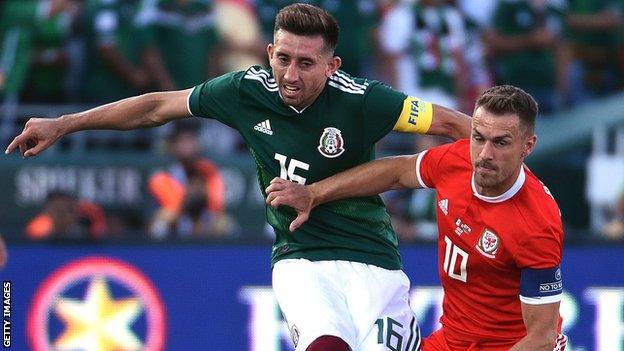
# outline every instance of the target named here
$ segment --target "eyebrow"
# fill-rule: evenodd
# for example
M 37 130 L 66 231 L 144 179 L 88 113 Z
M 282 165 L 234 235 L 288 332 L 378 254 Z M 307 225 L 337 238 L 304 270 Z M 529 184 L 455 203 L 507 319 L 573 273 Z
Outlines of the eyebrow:
M 286 57 L 299 61 L 303 61 L 316 62 L 316 61 L 313 57 L 303 56 L 295 57 L 297 56 L 292 56 L 286 53 L 282 52 L 276 52 L 276 55 L 279 57 Z
M 498 140 L 509 139 L 513 138 L 513 135 L 512 135 L 507 132 L 505 134 L 501 135 L 493 136 L 495 137 L 489 139 L 493 140 Z M 476 127 L 473 127 L 473 132 L 482 137 L 484 137 L 483 134 L 478 131 Z

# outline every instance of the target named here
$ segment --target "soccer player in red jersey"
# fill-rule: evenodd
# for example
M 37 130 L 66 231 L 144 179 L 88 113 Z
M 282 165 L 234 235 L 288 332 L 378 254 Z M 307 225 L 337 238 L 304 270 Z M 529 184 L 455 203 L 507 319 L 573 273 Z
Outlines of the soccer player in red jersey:
M 436 147 L 415 155 L 385 158 L 362 165 L 316 183 L 304 186 L 276 178 L 267 189 L 267 203 L 273 206 L 287 205 L 293 207 L 299 214 L 289 229 L 293 230 L 306 220 L 316 205 L 337 199 L 375 194 L 391 189 L 406 188 L 435 188 L 437 193 L 438 246 L 439 250 L 438 269 L 444 291 L 442 327 L 424 340 L 423 351 L 442 351 L 563 350 L 567 338 L 560 333 L 561 319 L 558 311 L 563 287 L 560 266 L 562 254 L 563 230 L 560 212 L 551 192 L 523 163 L 525 157 L 534 149 L 537 139 L 534 133 L 537 104 L 532 97 L 520 89 L 512 86 L 498 86 L 486 90 L 478 99 L 472 122 L 471 139 Z

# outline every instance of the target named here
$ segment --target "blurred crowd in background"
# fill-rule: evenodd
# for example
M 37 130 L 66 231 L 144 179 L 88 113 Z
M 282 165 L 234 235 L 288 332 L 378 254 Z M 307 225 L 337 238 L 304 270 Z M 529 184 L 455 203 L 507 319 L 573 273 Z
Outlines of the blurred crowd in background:
M 485 88 L 495 84 L 512 84 L 522 88 L 537 98 L 541 120 L 624 90 L 624 0 L 319 0 L 306 2 L 321 6 L 334 15 L 342 30 L 336 54 L 342 58 L 342 69 L 349 74 L 379 80 L 406 93 L 471 114 L 476 97 Z M 185 89 L 228 71 L 242 69 L 254 64 L 267 66 L 266 45 L 272 41 L 274 18 L 280 8 L 293 1 L 267 0 L 0 0 L 0 65 L 1 141 L 5 144 L 18 132 L 26 117 L 17 111 L 24 106 L 72 106 L 84 108 L 151 91 Z M 146 191 L 153 205 L 134 212 L 115 213 L 90 200 L 62 191 L 49 191 L 37 215 L 24 224 L 23 234 L 34 241 L 48 238 L 90 239 L 123 236 L 126 228 L 137 228 L 156 241 L 168 238 L 242 238 L 246 232 L 223 203 L 227 190 L 217 160 L 245 150 L 244 142 L 227 127 L 210 120 L 191 120 L 157 129 L 115 134 L 95 134 L 87 141 L 83 158 L 95 149 L 112 153 L 141 151 L 147 155 L 170 155 L 171 163 L 148 177 Z M 435 193 L 427 191 L 397 191 L 383 195 L 401 241 L 435 240 Z M 379 155 L 413 153 L 447 140 L 392 133 L 379 144 Z M 624 197 L 608 209 L 610 216 L 598 234 L 609 239 L 624 239 Z

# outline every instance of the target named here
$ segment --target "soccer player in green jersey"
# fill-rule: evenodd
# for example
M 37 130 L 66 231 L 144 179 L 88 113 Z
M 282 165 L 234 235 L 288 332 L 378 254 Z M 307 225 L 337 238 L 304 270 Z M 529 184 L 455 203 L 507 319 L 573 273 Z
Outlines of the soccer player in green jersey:
M 129 129 L 161 125 L 172 120 L 194 116 L 216 119 L 236 129 L 245 140 L 256 163 L 260 188 L 264 190 L 275 176 L 302 184 L 309 184 L 373 159 L 375 143 L 392 130 L 442 135 L 456 139 L 469 136 L 470 120 L 468 116 L 406 95 L 377 82 L 353 77 L 339 70 L 341 59 L 334 55 L 339 29 L 333 17 L 326 11 L 312 5 L 294 4 L 281 9 L 276 18 L 274 42 L 267 46 L 271 70 L 258 67 L 226 74 L 187 90 L 151 93 L 122 100 L 86 111 L 51 119 L 30 118 L 22 132 L 7 147 L 7 154 L 19 147 L 23 157 L 36 156 L 63 135 L 85 129 Z M 347 199 L 318 207 L 306 224 L 291 233 L 288 226 L 297 214 L 289 209 L 267 207 L 267 219 L 277 234 L 272 252 L 273 288 L 297 350 L 320 351 L 371 350 L 418 350 L 420 343 L 419 330 L 409 303 L 409 280 L 403 272 L 395 234 L 383 203 L 377 195 L 364 198 Z

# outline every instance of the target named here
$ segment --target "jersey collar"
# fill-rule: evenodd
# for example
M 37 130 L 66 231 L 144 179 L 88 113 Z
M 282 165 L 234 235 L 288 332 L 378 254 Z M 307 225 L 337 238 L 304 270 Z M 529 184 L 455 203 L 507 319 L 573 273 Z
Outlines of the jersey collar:
M 471 185 L 473 193 L 476 197 L 486 202 L 493 203 L 499 203 L 507 200 L 513 197 L 522 187 L 525 181 L 526 177 L 524 169 L 524 166 L 522 166 L 517 179 L 511 187 L 507 191 L 500 195 L 492 197 L 482 195 L 477 192 L 474 176 L 474 171 L 472 174 L 471 181 Z
M 292 106 L 285 103 L 280 91 L 278 91 L 279 96 L 282 102 L 287 106 L 298 114 L 302 114 L 310 105 L 306 106 L 300 110 Z

